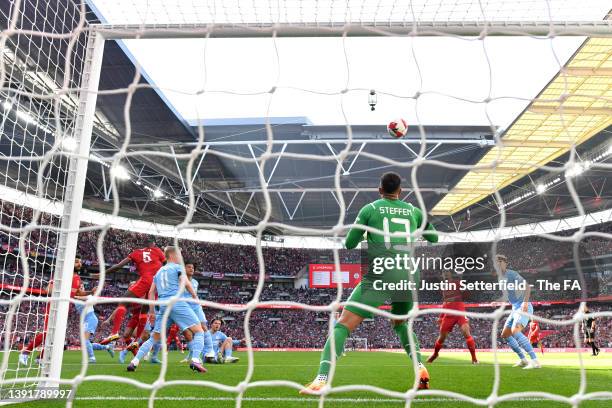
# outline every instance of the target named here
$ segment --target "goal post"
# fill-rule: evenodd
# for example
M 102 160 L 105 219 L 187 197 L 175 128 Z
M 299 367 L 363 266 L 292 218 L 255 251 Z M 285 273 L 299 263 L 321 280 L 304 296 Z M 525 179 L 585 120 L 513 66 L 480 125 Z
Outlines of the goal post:
M 101 24 L 95 26 L 95 30 L 109 40 L 189 38 L 241 38 L 300 37 L 362 37 L 423 36 L 464 36 L 469 37 L 492 36 L 510 36 L 525 35 L 542 37 L 571 36 L 611 37 L 612 20 L 585 22 L 544 22 L 524 21 L 502 22 L 465 21 L 447 22 L 426 21 L 410 22 L 360 22 L 359 24 L 343 22 L 329 22 L 325 23 L 315 22 L 294 24 L 288 23 L 232 24 L 159 24 L 123 25 Z
M 408 17 L 403 22 L 337 22 L 275 23 L 266 22 L 237 24 L 224 23 L 178 24 L 92 24 L 84 31 L 71 32 L 71 36 L 86 35 L 86 45 L 79 77 L 78 102 L 71 134 L 76 141 L 76 150 L 71 154 L 63 153 L 69 158 L 63 196 L 55 201 L 63 203 L 52 275 L 52 290 L 45 301 L 50 304 L 49 323 L 44 345 L 45 352 L 39 375 L 5 380 L 4 373 L 0 385 L 36 381 L 40 387 L 56 388 L 63 384 L 77 385 L 75 380 L 62 378 L 62 368 L 70 302 L 70 293 L 73 274 L 73 262 L 76 254 L 88 164 L 90 160 L 90 151 L 105 41 L 194 38 L 264 38 L 289 37 L 374 37 L 464 36 L 482 38 L 489 36 L 521 35 L 548 38 L 556 36 L 579 36 L 612 37 L 612 21 L 518 21 L 514 22 L 492 21 L 414 21 Z M 237 394 L 236 404 L 240 405 L 245 384 L 249 383 L 254 362 L 249 358 L 249 373 L 244 381 L 234 389 Z M 150 402 L 153 402 L 158 389 L 164 386 L 166 368 L 165 361 L 160 377 L 153 385 Z M 349 337 L 349 342 L 369 351 L 368 339 L 363 337 Z M 269 194 L 276 192 L 264 182 L 262 172 L 260 192 L 265 194 L 269 205 Z M 268 138 L 263 144 L 268 147 L 277 142 L 270 127 Z M 265 220 L 257 225 L 258 233 L 272 223 L 267 214 Z M 345 201 L 335 197 L 343 217 L 346 210 Z M 292 227 L 294 233 L 312 233 L 312 229 Z M 219 229 L 245 231 L 244 227 L 229 225 Z M 259 165 L 261 159 L 254 157 L 239 160 Z M 330 192 L 342 198 L 339 182 Z M 248 316 L 260 301 L 257 297 L 249 305 Z M 117 161 L 126 156 L 126 151 L 121 151 L 111 159 Z M 345 156 L 333 154 L 340 167 Z M 110 90 L 119 93 L 129 93 L 132 88 Z M 200 149 L 205 143 L 201 140 L 191 147 Z M 415 397 L 409 393 L 405 396 L 407 405 Z M 5 341 L 4 352 L 9 353 L 10 346 Z M 172 149 L 177 168 L 181 171 L 176 155 Z M 30 35 L 28 30 L 17 31 L 21 35 Z M 38 31 L 35 36 L 44 37 L 47 33 Z M 500 381 L 496 361 L 496 382 Z M 261 251 L 260 233 L 256 244 Z M 101 381 L 113 381 L 112 375 Z M 419 156 L 420 163 L 429 159 Z M 146 156 L 147 151 L 140 151 L 139 155 Z M 499 314 L 495 319 L 495 324 L 499 323 Z M 493 393 L 489 399 L 498 399 Z M 421 187 L 419 191 L 425 191 L 428 187 Z M 480 143 L 491 145 L 493 141 Z M 411 347 L 414 353 L 414 345 L 411 339 Z M 59 88 L 60 93 L 69 91 Z M 259 280 L 264 276 L 263 268 Z M 411 315 L 411 326 L 415 317 Z M 343 219 L 345 225 L 351 222 Z M 293 152 L 293 157 L 301 155 Z M 453 168 L 447 163 L 444 167 Z M 9 360 L 5 354 L 4 362 Z
M 44 388 L 58 387 L 61 379 L 61 373 L 63 354 L 70 303 L 70 296 L 78 236 L 80 228 L 80 214 L 82 206 L 90 149 L 104 44 L 104 39 L 94 31 L 90 33 L 88 38 L 83 69 L 76 122 L 74 129 L 74 137 L 77 141 L 77 148 L 74 156 L 70 157 L 68 172 L 68 176 L 64 199 L 64 205 L 61 223 L 61 232 L 58 240 L 57 257 L 50 300 L 49 323 L 44 348 L 51 351 L 44 354 L 42 375 L 45 379 Z
M 368 339 L 364 337 L 349 337 L 347 340 L 347 345 L 351 345 L 350 347 L 346 347 L 344 351 L 353 351 L 358 350 L 363 351 L 367 351 L 369 350 L 368 345 Z

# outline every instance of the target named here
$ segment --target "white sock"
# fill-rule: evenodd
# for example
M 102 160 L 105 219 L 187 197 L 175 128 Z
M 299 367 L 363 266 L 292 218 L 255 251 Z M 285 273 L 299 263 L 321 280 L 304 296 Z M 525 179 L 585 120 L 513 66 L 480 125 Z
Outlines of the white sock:
M 316 377 L 315 381 L 318 381 L 327 382 L 328 376 L 325 374 L 320 374 Z
M 140 365 L 139 364 L 139 359 L 135 357 L 131 360 L 131 364 L 135 365 L 136 366 Z

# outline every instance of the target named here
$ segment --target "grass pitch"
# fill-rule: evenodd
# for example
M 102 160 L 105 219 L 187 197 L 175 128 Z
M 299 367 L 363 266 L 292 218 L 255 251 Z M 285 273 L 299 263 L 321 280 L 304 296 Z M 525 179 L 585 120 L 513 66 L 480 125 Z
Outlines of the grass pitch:
M 236 393 L 213 388 L 211 384 L 234 387 L 244 381 L 247 374 L 246 353 L 235 353 L 242 361 L 229 365 L 207 365 L 209 372 L 205 374 L 193 373 L 186 364 L 178 363 L 185 356 L 177 352 L 170 352 L 165 380 L 170 382 L 156 392 L 155 407 L 180 407 L 202 405 L 213 407 L 236 407 Z M 255 367 L 250 384 L 260 382 L 260 386 L 248 389 L 243 396 L 242 407 L 317 407 L 320 399 L 315 396 L 300 396 L 295 388 L 288 385 L 272 386 L 261 382 L 275 380 L 293 381 L 303 385 L 312 380 L 317 372 L 319 352 L 257 352 L 254 356 Z M 136 382 L 149 387 L 160 379 L 161 366 L 143 362 L 136 373 L 126 373 L 126 365 L 119 364 L 103 351 L 97 353 L 98 364 L 88 366 L 87 377 L 77 388 L 73 406 L 91 408 L 146 407 L 151 391 L 137 386 Z M 498 395 L 520 392 L 547 392 L 568 396 L 579 392 L 580 378 L 577 353 L 549 353 L 540 357 L 544 367 L 538 370 L 525 370 L 511 367 L 516 357 L 509 353 L 499 353 L 500 369 L 500 383 Z M 349 352 L 338 364 L 333 387 L 364 384 L 403 393 L 413 385 L 412 365 L 404 353 L 379 352 Z M 494 381 L 493 353 L 479 353 L 480 365 L 472 367 L 468 353 L 442 353 L 441 357 L 428 367 L 430 373 L 432 390 L 446 390 L 481 399 L 487 398 L 492 392 Z M 326 398 L 325 407 L 403 407 L 404 402 L 396 398 L 366 391 L 343 391 L 333 393 Z M 612 355 L 601 354 L 597 358 L 583 353 L 587 382 L 586 393 L 603 391 L 612 392 Z M 415 406 L 465 407 L 474 406 L 470 403 L 458 401 L 449 395 L 420 396 L 413 401 Z M 502 403 L 499 407 L 563 407 L 567 404 L 546 400 L 537 395 Z M 79 374 L 81 367 L 81 353 L 77 351 L 64 353 L 63 378 L 73 378 Z M 14 405 L 20 407 L 65 407 L 65 401 L 36 401 Z M 611 407 L 612 400 L 583 401 L 580 407 Z M 101 376 L 117 376 L 133 382 L 102 381 Z M 185 381 L 203 381 L 197 385 L 185 383 Z

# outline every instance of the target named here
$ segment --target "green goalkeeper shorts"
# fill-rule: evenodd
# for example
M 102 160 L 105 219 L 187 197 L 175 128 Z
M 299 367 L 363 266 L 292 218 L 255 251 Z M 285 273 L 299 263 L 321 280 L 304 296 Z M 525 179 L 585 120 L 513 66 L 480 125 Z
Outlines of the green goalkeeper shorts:
M 361 282 L 354 289 L 348 300 L 350 302 L 360 303 L 375 308 L 382 306 L 389 298 L 388 294 L 371 290 L 363 291 Z M 391 304 L 391 313 L 398 315 L 405 315 L 413 308 L 413 301 L 393 301 Z M 373 313 L 367 310 L 361 308 L 355 305 L 346 305 L 345 309 L 363 318 L 373 318 Z

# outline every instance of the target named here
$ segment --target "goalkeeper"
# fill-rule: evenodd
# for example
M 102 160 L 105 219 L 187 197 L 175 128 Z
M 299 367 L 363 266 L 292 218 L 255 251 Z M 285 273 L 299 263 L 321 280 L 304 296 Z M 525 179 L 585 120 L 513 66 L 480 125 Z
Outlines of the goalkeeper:
M 401 192 L 401 178 L 397 173 L 388 172 L 381 177 L 379 191 L 381 198 L 361 208 L 355 223 L 371 227 L 382 231 L 382 233 L 367 233 L 367 244 L 368 270 L 360 283 L 353 291 L 348 301 L 363 304 L 376 308 L 391 300 L 391 312 L 395 315 L 406 315 L 413 308 L 412 291 L 402 284 L 407 281 L 418 282 L 418 271 L 396 265 L 381 271 L 381 265 L 398 257 L 410 253 L 411 233 L 417 230 L 423 222 L 422 210 L 399 199 Z M 319 391 L 327 384 L 328 376 L 331 367 L 332 353 L 338 358 L 342 355 L 346 340 L 364 319 L 372 317 L 373 313 L 350 303 L 344 309 L 340 318 L 333 329 L 333 342 L 331 336 L 327 339 L 321 357 L 318 374 L 314 381 L 299 392 L 306 395 Z M 409 335 L 413 337 L 418 365 L 419 389 L 429 389 L 429 375 L 422 361 L 418 341 L 413 333 L 409 333 L 405 320 L 393 319 L 392 324 L 402 346 L 411 357 Z M 365 231 L 357 227 L 349 231 L 345 243 L 346 249 L 354 249 L 361 242 Z M 438 238 L 431 224 L 427 224 L 422 237 L 431 242 L 437 242 Z M 393 233 L 402 233 L 406 236 L 389 236 Z M 401 287 L 395 291 L 393 287 Z

